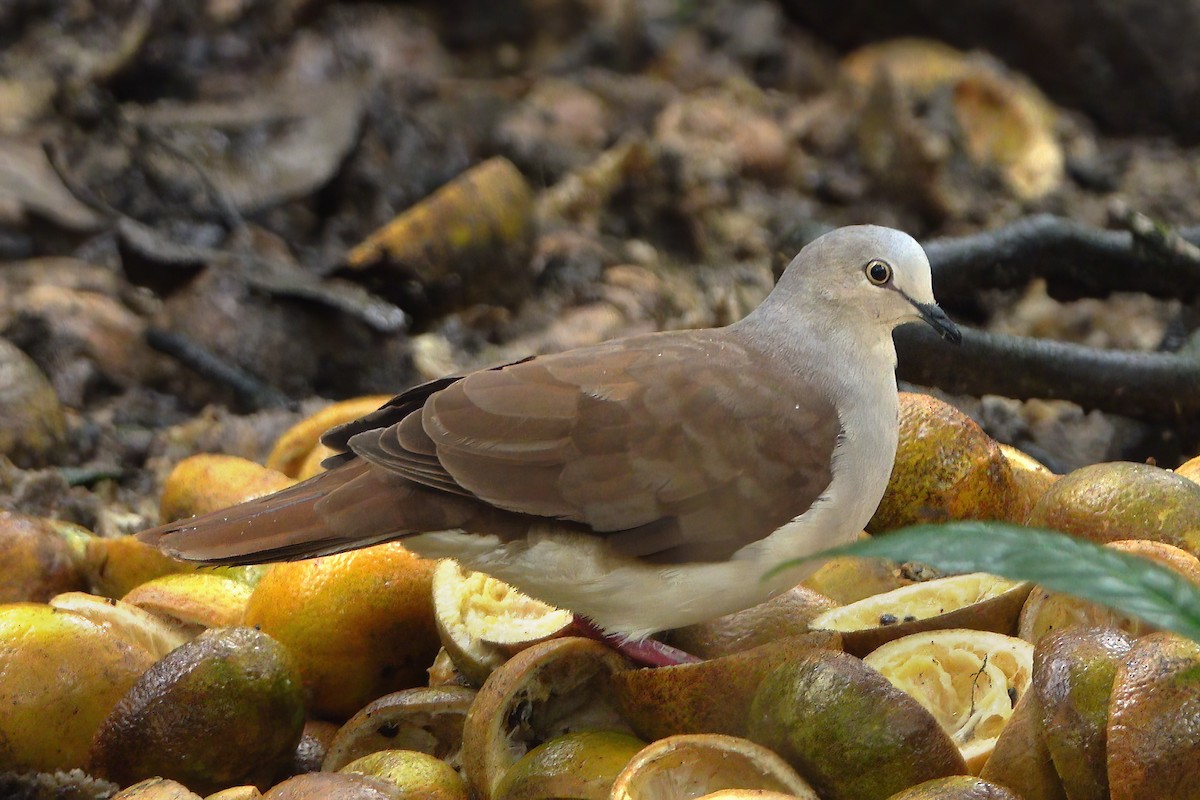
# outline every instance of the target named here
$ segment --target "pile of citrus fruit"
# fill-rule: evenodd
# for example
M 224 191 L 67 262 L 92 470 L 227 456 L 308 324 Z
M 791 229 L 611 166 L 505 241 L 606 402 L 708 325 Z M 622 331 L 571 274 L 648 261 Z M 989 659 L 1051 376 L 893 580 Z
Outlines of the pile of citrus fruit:
M 199 568 L 172 561 L 130 538 L 101 538 L 70 524 L 4 513 L 0 522 L 0 796 L 126 798 L 433 798 L 439 800 L 790 798 L 830 800 L 1195 798 L 1200 779 L 1200 645 L 1098 606 L 988 574 L 938 575 L 923 567 L 866 559 L 831 560 L 802 584 L 762 606 L 663 635 L 702 662 L 641 670 L 602 644 L 572 635 L 571 615 L 451 562 L 429 563 L 395 542 L 307 561 L 252 568 Z M 1140 464 L 1099 464 L 1057 477 L 1028 456 L 994 442 L 966 416 L 930 396 L 902 395 L 901 441 L 889 490 L 865 536 L 917 522 L 990 518 L 1055 528 L 1161 563 L 1200 584 L 1200 488 L 1189 476 Z M 181 463 L 165 485 L 161 513 L 179 519 L 280 488 L 319 468 L 319 432 L 377 402 L 371 398 L 332 407 L 284 434 L 268 467 L 222 456 L 196 456 Z

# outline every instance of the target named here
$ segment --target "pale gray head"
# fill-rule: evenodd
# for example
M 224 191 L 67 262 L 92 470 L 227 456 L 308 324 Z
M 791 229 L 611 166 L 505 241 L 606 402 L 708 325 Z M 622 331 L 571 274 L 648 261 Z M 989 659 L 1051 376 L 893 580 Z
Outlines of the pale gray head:
M 809 305 L 831 311 L 839 317 L 856 320 L 861 325 L 878 325 L 889 331 L 897 325 L 908 321 L 923 320 L 943 337 L 955 343 L 961 341 L 961 333 L 937 305 L 933 294 L 929 261 L 919 243 L 906 233 L 881 226 L 861 225 L 840 228 L 825 234 L 804 247 L 786 269 L 773 295 L 794 298 L 798 295 L 810 298 Z

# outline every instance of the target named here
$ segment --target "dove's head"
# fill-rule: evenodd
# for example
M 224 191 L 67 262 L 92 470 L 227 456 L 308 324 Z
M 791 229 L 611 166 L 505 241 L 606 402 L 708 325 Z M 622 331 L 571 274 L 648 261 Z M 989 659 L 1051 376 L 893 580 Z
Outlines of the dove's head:
M 860 225 L 836 229 L 816 239 L 801 250 L 782 276 L 775 292 L 804 295 L 811 306 L 866 325 L 878 325 L 890 330 L 900 323 L 918 320 L 926 322 L 944 338 L 956 343 L 962 339 L 959 330 L 937 305 L 933 294 L 929 262 L 920 244 L 906 233 L 882 226 Z

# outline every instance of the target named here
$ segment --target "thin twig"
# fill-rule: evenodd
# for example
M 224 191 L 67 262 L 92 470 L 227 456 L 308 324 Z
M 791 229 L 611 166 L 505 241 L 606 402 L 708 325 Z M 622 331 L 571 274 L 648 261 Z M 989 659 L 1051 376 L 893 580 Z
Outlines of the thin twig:
M 1134 239 L 1134 246 L 1142 248 L 1152 256 L 1164 261 L 1200 265 L 1200 247 L 1189 241 L 1178 231 L 1122 203 L 1110 209 L 1110 220 L 1129 231 Z
M 157 328 L 149 328 L 146 333 L 147 343 L 155 349 L 173 357 L 200 375 L 213 382 L 228 387 L 242 403 L 254 409 L 273 407 L 295 408 L 296 403 L 281 391 L 241 368 L 222 359 L 190 339 L 178 333 Z
M 124 215 L 118 210 L 84 184 L 76 180 L 66 169 L 60 160 L 58 146 L 49 140 L 45 140 L 41 144 L 42 149 L 52 170 L 69 193 L 77 200 L 111 223 Z
M 149 147 L 157 147 L 169 157 L 191 169 L 196 175 L 212 209 L 229 232 L 243 232 L 247 226 L 245 219 L 223 190 L 215 183 L 205 166 L 197 157 L 149 125 L 131 120 L 111 93 L 101 92 L 93 98 L 107 122 L 114 126 L 119 137 L 126 142 L 131 155 L 137 162 L 144 162 Z M 48 141 L 42 143 L 54 171 L 71 193 L 98 212 L 108 216 L 123 215 L 98 195 L 72 178 L 57 159 L 52 145 Z M 123 132 L 131 137 L 120 136 Z
M 156 146 L 178 161 L 189 167 L 197 176 L 203 189 L 214 209 L 228 230 L 232 232 L 243 232 L 247 226 L 244 218 L 228 198 L 225 192 L 215 184 L 204 165 L 192 154 L 148 125 L 131 123 L 118 109 L 119 121 L 132 125 L 139 138 L 149 144 Z

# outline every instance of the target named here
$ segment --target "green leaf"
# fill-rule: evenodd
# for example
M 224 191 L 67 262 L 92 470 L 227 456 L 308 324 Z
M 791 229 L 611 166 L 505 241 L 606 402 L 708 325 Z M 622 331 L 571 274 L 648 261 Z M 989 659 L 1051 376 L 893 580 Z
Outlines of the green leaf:
M 926 563 L 948 573 L 985 572 L 1015 580 L 1033 581 L 1045 588 L 1096 602 L 1136 617 L 1158 627 L 1200 641 L 1200 589 L 1175 572 L 1152 561 L 1056 532 L 996 522 L 960 522 L 915 526 L 784 563 L 773 569 L 771 574 L 813 559 L 841 556 L 875 557 Z

